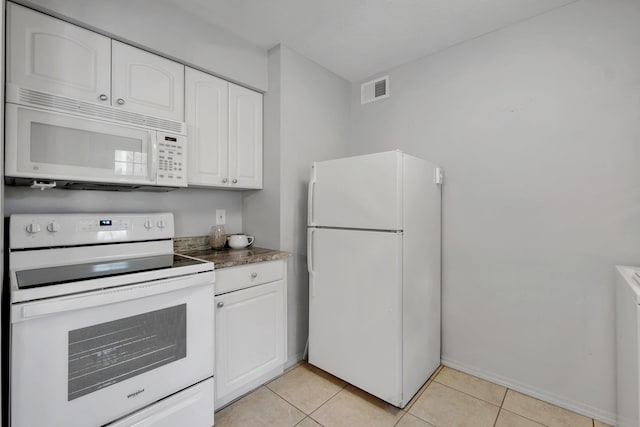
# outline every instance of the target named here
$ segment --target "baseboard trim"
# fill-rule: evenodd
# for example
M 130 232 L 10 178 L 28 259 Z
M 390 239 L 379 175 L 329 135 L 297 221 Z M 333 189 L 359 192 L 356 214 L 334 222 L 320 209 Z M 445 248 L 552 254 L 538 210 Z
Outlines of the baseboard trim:
M 616 425 L 616 414 L 586 405 L 582 403 L 556 395 L 547 391 L 535 388 L 511 379 L 480 369 L 465 364 L 446 357 L 442 357 L 441 361 L 443 365 L 492 382 L 555 405 L 614 426 Z

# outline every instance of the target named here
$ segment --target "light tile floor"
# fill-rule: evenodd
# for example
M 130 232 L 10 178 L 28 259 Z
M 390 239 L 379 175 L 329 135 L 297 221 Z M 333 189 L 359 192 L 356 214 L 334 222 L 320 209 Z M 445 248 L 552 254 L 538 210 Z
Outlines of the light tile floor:
M 300 363 L 277 378 L 215 414 L 215 427 L 316 427 L 320 426 L 331 427 L 468 427 L 611 427 L 602 423 L 489 382 L 446 367 L 440 367 L 403 410 L 388 404 L 307 363 Z

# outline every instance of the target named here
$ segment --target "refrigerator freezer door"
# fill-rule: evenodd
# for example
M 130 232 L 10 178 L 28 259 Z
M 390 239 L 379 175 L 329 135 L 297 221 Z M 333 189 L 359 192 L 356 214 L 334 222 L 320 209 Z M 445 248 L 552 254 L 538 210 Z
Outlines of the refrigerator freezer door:
M 399 151 L 386 152 L 314 163 L 309 188 L 308 225 L 313 226 L 336 227 L 379 230 L 402 230 L 402 181 L 403 153 Z
M 353 230 L 318 229 L 310 228 L 308 232 L 309 245 L 310 295 L 309 358 L 310 363 L 398 407 L 402 400 L 402 260 L 401 256 L 403 235 L 399 233 Z

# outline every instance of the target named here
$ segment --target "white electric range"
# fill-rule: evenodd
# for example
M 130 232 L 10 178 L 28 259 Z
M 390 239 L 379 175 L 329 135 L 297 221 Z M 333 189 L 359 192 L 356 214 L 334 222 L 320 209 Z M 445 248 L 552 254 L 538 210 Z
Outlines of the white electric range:
M 10 382 L 10 414 L 12 427 L 53 426 L 142 426 L 165 427 L 182 425 L 208 427 L 213 426 L 214 318 L 214 264 L 173 253 L 174 224 L 172 213 L 153 214 L 65 214 L 11 215 L 9 269 L 11 293 Z

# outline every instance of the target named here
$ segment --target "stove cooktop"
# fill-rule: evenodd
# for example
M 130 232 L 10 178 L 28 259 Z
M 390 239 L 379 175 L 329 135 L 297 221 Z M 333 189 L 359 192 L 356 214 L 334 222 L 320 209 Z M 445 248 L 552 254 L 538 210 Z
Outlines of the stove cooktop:
M 162 255 L 105 261 L 24 270 L 16 271 L 17 284 L 19 289 L 27 289 L 61 284 L 93 279 L 97 279 L 137 273 L 206 264 L 208 262 L 176 254 L 166 254 Z

